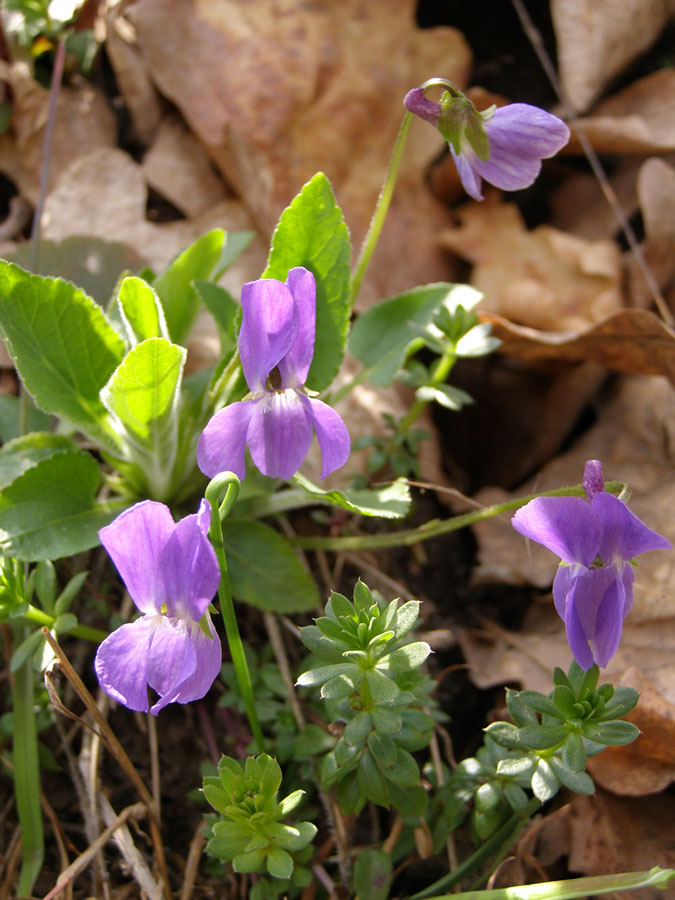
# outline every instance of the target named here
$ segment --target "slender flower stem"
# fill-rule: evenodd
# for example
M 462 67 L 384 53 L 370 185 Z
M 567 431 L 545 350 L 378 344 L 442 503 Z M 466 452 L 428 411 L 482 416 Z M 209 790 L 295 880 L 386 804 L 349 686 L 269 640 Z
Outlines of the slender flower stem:
M 564 496 L 585 496 L 585 489 L 579 485 L 529 495 L 442 520 L 430 520 L 417 528 L 380 534 L 337 537 L 295 537 L 289 538 L 291 545 L 305 549 L 317 549 L 337 551 L 349 551 L 414 545 L 422 541 L 442 535 L 510 511 L 518 509 L 537 497 Z M 624 486 L 623 482 L 614 482 L 606 483 L 605 490 L 612 493 L 618 493 Z
M 37 730 L 34 709 L 34 679 L 30 655 L 13 675 L 12 684 L 14 724 L 13 746 L 14 772 L 14 784 L 22 841 L 22 863 L 18 891 L 18 896 L 29 896 L 42 866 L 44 855 L 44 839 L 40 795 L 40 771 L 38 755 Z M 26 638 L 28 631 L 17 627 L 14 632 L 17 637 Z
M 351 305 L 353 306 L 358 296 L 362 281 L 380 236 L 389 207 L 393 193 L 404 148 L 413 117 L 411 113 L 405 112 L 395 142 L 386 176 L 365 238 L 362 245 L 361 251 L 352 276 Z
M 585 877 L 498 889 L 437 895 L 428 898 L 428 900 L 571 900 L 611 892 L 647 887 L 654 887 L 662 890 L 667 888 L 670 881 L 675 880 L 675 869 L 663 869 L 656 865 L 651 870 L 637 872 Z
M 446 351 L 437 361 L 428 387 L 436 387 L 445 382 L 456 361 L 456 354 L 454 345 Z M 414 423 L 431 401 L 417 398 L 399 424 L 399 431 L 404 435 L 406 435 Z
M 230 653 L 249 722 L 259 753 L 264 752 L 265 748 L 264 738 L 257 714 L 251 678 L 233 604 L 222 530 L 222 520 L 228 515 L 238 495 L 240 482 L 235 473 L 223 472 L 212 479 L 206 489 L 205 496 L 211 507 L 211 522 L 209 534 L 219 565 L 221 576 L 218 592 Z

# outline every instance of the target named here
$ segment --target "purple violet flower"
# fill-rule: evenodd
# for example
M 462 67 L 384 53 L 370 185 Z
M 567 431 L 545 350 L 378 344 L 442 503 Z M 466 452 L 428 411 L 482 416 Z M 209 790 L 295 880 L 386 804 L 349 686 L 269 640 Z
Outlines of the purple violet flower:
M 541 169 L 541 159 L 554 156 L 568 141 L 570 132 L 566 124 L 556 116 L 531 105 L 520 103 L 510 104 L 496 109 L 490 114 L 478 113 L 467 98 L 450 98 L 448 102 L 470 104 L 471 111 L 462 110 L 467 124 L 475 119 L 473 135 L 478 122 L 487 136 L 488 152 L 485 159 L 479 158 L 464 127 L 459 134 L 456 147 L 449 141 L 450 150 L 464 188 L 473 199 L 482 201 L 481 184 L 483 179 L 501 189 L 511 191 L 523 189 L 533 184 Z M 404 100 L 405 109 L 437 127 L 444 112 L 443 105 L 425 97 L 423 88 L 419 87 L 409 91 Z
M 568 640 L 575 659 L 583 669 L 588 669 L 595 663 L 604 668 L 616 651 L 619 643 L 624 618 L 632 606 L 634 574 L 631 559 L 649 550 L 672 547 L 668 540 L 647 527 L 616 497 L 605 491 L 601 462 L 592 459 L 586 463 L 583 484 L 589 501 L 576 497 L 538 497 L 517 511 L 512 520 L 513 527 L 523 535 L 545 546 L 561 557 L 562 562 L 553 582 L 553 594 L 556 610 L 565 623 Z
M 244 284 L 242 291 L 242 321 L 239 339 L 239 351 L 244 374 L 253 397 L 230 404 L 213 416 L 199 438 L 197 453 L 199 468 L 210 478 L 224 471 L 232 471 L 242 480 L 245 475 L 245 449 L 246 445 L 257 468 L 267 476 L 287 479 L 296 473 L 308 452 L 315 430 L 322 455 L 322 478 L 344 464 L 350 453 L 350 436 L 339 414 L 326 404 L 309 396 L 305 384 L 314 352 L 316 312 L 316 286 L 313 273 L 301 267 L 290 269 L 285 283 L 274 279 L 262 279 Z
M 220 574 L 215 553 L 207 538 L 210 516 L 210 504 L 202 499 L 198 512 L 175 523 L 168 508 L 162 503 L 148 500 L 139 503 L 122 513 L 109 525 L 100 530 L 99 536 L 142 616 L 134 621 L 119 627 L 102 642 L 96 654 L 95 669 L 100 684 L 109 695 L 130 709 L 148 712 L 148 686 L 158 693 L 160 699 L 149 708 L 154 715 L 170 702 L 186 703 L 204 697 L 220 671 L 222 656 L 221 645 L 207 609 L 218 587 Z

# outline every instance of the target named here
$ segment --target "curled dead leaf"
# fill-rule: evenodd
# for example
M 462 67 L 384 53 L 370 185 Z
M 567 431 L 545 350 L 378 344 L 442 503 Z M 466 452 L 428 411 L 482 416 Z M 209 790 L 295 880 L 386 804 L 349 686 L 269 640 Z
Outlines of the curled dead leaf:
M 521 325 L 547 330 L 580 330 L 620 309 L 622 305 L 620 285 L 621 261 L 618 247 L 611 241 L 588 241 L 543 225 L 528 231 L 515 204 L 501 202 L 495 193 L 490 193 L 483 204 L 466 204 L 459 210 L 460 226 L 440 232 L 439 239 L 441 245 L 474 264 L 470 282 L 485 294 L 485 308 Z
M 575 129 L 582 130 L 598 153 L 625 153 L 644 154 L 675 150 L 675 69 L 664 68 L 640 79 L 603 102 L 588 116 L 577 120 L 573 125 L 571 139 L 564 152 L 581 152 L 581 146 L 574 133 Z
M 485 312 L 480 318 L 492 324 L 493 334 L 502 341 L 501 352 L 519 359 L 531 361 L 556 360 L 581 361 L 591 360 L 614 370 L 634 374 L 664 375 L 675 383 L 675 332 L 651 311 L 640 309 L 623 309 L 579 332 L 571 331 L 547 332 L 514 324 L 501 316 Z
M 633 60 L 656 40 L 675 8 L 671 0 L 623 0 L 619 3 L 614 0 L 552 0 L 551 11 L 556 37 L 560 77 L 566 98 L 577 111 L 585 111 L 601 93 L 604 87 Z
M 650 268 L 660 289 L 665 290 L 670 286 L 675 278 L 675 220 L 673 216 L 675 205 L 675 168 L 660 158 L 651 158 L 644 162 L 640 169 L 637 181 L 637 189 L 643 220 L 645 235 L 643 250 L 645 261 Z M 634 260 L 631 256 L 628 261 L 629 289 L 633 303 L 637 306 L 645 306 L 651 303 L 651 294 Z

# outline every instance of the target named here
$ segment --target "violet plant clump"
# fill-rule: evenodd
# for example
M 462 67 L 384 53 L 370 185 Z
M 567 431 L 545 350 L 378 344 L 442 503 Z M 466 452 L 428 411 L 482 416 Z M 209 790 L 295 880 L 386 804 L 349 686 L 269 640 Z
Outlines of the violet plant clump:
M 605 491 L 602 465 L 597 459 L 586 462 L 583 484 L 588 500 L 575 497 L 538 497 L 516 512 L 512 520 L 513 527 L 523 535 L 545 546 L 562 558 L 552 586 L 556 610 L 565 623 L 568 640 L 575 659 L 584 670 L 595 664 L 605 667 L 618 649 L 624 619 L 633 604 L 634 557 L 651 550 L 671 548 L 671 542 L 642 523 L 620 499 Z
M 404 100 L 405 109 L 436 127 L 447 142 L 464 188 L 472 198 L 479 201 L 483 199 L 481 188 L 482 179 L 506 191 L 520 190 L 533 184 L 540 172 L 542 159 L 554 156 L 569 141 L 569 130 L 566 124 L 556 116 L 530 104 L 516 103 L 479 112 L 468 98 L 449 83 L 441 79 L 433 79 L 423 85 L 408 92 Z M 439 103 L 427 98 L 425 92 L 428 87 L 441 84 L 445 89 Z
M 156 714 L 170 702 L 187 703 L 201 698 L 206 694 L 219 672 L 222 658 L 221 645 L 207 609 L 218 587 L 220 572 L 214 551 L 207 537 L 211 507 L 202 499 L 198 512 L 175 523 L 167 506 L 158 502 L 144 501 L 128 509 L 100 532 L 101 542 L 111 558 L 142 616 L 116 629 L 99 646 L 95 661 L 95 670 L 101 686 L 111 697 L 131 709 Z M 150 707 L 147 686 L 160 696 Z
M 267 476 L 287 479 L 296 473 L 308 452 L 315 431 L 323 457 L 322 478 L 343 465 L 349 456 L 350 446 L 349 434 L 339 414 L 324 402 L 309 396 L 305 386 L 314 352 L 316 320 L 316 286 L 313 274 L 302 266 L 290 270 L 285 283 L 269 278 L 247 283 L 242 288 L 242 322 L 239 337 L 239 351 L 242 368 L 253 397 L 229 405 L 215 414 L 202 433 L 197 448 L 198 465 L 210 478 L 223 471 L 232 471 L 242 480 L 245 475 L 245 446 L 249 448 L 252 459 L 259 470 Z

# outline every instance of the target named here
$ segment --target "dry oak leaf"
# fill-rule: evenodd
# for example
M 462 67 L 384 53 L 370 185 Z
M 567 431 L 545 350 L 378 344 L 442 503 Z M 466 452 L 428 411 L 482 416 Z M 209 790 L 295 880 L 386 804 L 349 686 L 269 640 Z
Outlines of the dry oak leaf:
M 480 319 L 491 323 L 493 335 L 502 341 L 501 352 L 511 357 L 529 361 L 558 360 L 598 362 L 610 369 L 631 374 L 664 375 L 675 383 L 675 332 L 651 311 L 642 309 L 623 309 L 581 331 L 549 332 L 514 324 L 500 316 L 488 313 L 482 315 Z
M 147 183 L 175 206 L 189 218 L 199 216 L 216 203 L 226 199 L 227 193 L 223 182 L 214 171 L 208 157 L 199 141 L 177 115 L 169 115 L 161 122 L 152 142 L 142 161 L 142 167 Z
M 579 153 L 582 147 L 574 133 L 575 129 L 582 130 L 598 153 L 618 154 L 622 153 L 643 154 L 675 151 L 675 69 L 664 68 L 642 78 L 601 103 L 589 116 L 576 120 L 573 125 L 571 139 L 564 152 Z
M 552 0 L 551 9 L 557 45 L 557 51 L 561 82 L 565 96 L 576 111 L 585 111 L 602 92 L 605 86 L 633 60 L 656 40 L 675 8 L 671 0 L 610 0 Z
M 468 203 L 459 209 L 460 226 L 444 230 L 438 236 L 441 245 L 473 263 L 471 283 L 485 294 L 485 308 L 521 325 L 547 330 L 581 330 L 615 312 L 622 307 L 620 283 L 621 259 L 618 247 L 611 241 L 588 241 L 543 225 L 528 231 L 515 204 L 501 202 L 498 194 L 491 192 L 482 204 Z
M 675 168 L 661 159 L 652 158 L 645 161 L 640 168 L 637 181 L 637 190 L 645 232 L 645 240 L 642 247 L 646 264 L 649 266 L 660 289 L 665 290 L 671 285 L 675 276 L 675 218 L 672 213 L 675 208 Z M 652 302 L 651 294 L 632 254 L 628 259 L 629 290 L 633 304 L 637 306 L 647 306 Z
M 570 872 L 588 875 L 602 875 L 627 871 L 646 871 L 656 864 L 666 867 L 675 866 L 675 842 L 673 832 L 672 797 L 666 794 L 637 798 L 618 797 L 599 789 L 593 797 L 573 795 L 571 802 L 533 823 L 518 844 L 518 851 L 527 860 L 540 860 L 546 867 L 563 856 L 567 857 L 567 868 Z M 629 892 L 639 900 L 672 900 L 675 891 L 647 888 Z M 613 900 L 626 900 L 626 891 L 605 895 Z M 597 759 L 599 764 L 605 757 L 606 750 Z M 530 881 L 544 880 L 541 876 Z
M 639 691 L 640 697 L 637 707 L 625 717 L 639 728 L 641 733 L 635 741 L 625 746 L 610 747 L 599 756 L 590 758 L 588 764 L 588 770 L 598 785 L 617 794 L 627 796 L 640 796 L 661 791 L 675 780 L 675 703 L 668 700 L 657 690 L 649 677 L 649 666 L 643 670 L 633 667 L 627 669 L 619 680 L 619 685 L 633 687 Z
M 281 6 L 276 0 L 261 0 L 254 4 L 240 0 L 142 0 L 127 11 L 151 76 L 161 92 L 175 104 L 227 180 L 252 213 L 263 234 L 270 234 L 283 208 L 317 171 L 324 171 L 331 182 L 357 247 L 367 229 L 404 111 L 402 103 L 405 92 L 433 75 L 443 75 L 461 86 L 465 83 L 472 59 L 467 43 L 457 30 L 449 28 L 421 30 L 414 25 L 415 0 L 403 0 L 393 5 L 387 0 L 309 0 L 291 0 Z M 434 242 L 435 230 L 450 221 L 449 213 L 424 186 L 424 168 L 442 142 L 426 123 L 418 122 L 411 129 L 392 208 L 360 300 L 363 307 L 371 300 L 404 290 L 416 284 L 452 278 L 447 259 Z
M 48 109 L 49 91 L 34 80 L 26 66 L 19 63 L 12 65 L 0 60 L 0 77 L 11 85 L 13 96 L 11 129 L 0 136 L 0 170 L 13 180 L 21 195 L 34 205 L 38 198 L 45 129 Z M 54 184 L 59 175 L 76 159 L 98 148 L 111 147 L 115 144 L 117 129 L 115 116 L 102 95 L 90 84 L 82 80 L 73 80 L 72 85 L 63 87 L 59 96 L 50 156 L 50 184 Z

